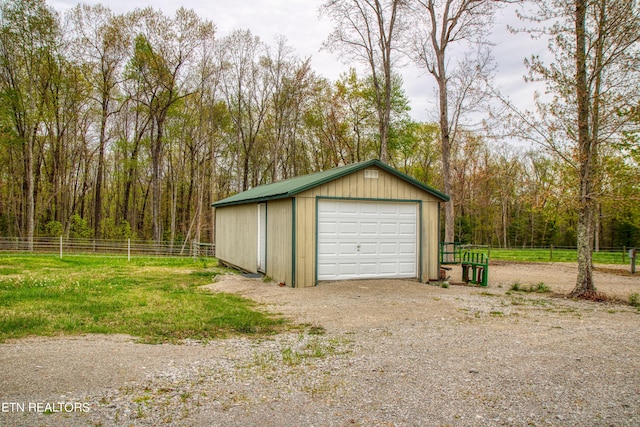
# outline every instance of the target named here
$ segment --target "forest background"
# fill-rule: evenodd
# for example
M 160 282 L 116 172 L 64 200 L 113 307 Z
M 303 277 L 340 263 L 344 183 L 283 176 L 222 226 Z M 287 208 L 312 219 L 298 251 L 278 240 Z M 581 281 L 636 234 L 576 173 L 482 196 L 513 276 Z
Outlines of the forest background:
M 300 58 L 282 37 L 270 46 L 247 30 L 238 30 L 218 39 L 214 24 L 190 10 L 180 9 L 172 17 L 150 7 L 119 15 L 102 6 L 78 6 L 61 16 L 40 0 L 3 1 L 0 48 L 0 235 L 26 238 L 32 228 L 35 236 L 117 239 L 130 238 L 181 242 L 188 240 L 211 242 L 214 231 L 212 202 L 258 185 L 381 156 L 374 85 L 369 75 L 348 69 L 334 82 L 312 70 L 310 58 Z M 578 173 L 560 152 L 543 145 L 513 145 L 509 116 L 496 113 L 477 126 L 460 125 L 451 155 L 452 192 L 455 196 L 455 239 L 460 242 L 506 247 L 575 246 L 578 217 Z M 621 133 L 599 152 L 596 183 L 596 248 L 631 246 L 640 243 L 640 152 L 634 132 Z M 413 120 L 400 76 L 394 75 L 388 143 L 388 164 L 435 188 L 443 189 L 439 124 Z

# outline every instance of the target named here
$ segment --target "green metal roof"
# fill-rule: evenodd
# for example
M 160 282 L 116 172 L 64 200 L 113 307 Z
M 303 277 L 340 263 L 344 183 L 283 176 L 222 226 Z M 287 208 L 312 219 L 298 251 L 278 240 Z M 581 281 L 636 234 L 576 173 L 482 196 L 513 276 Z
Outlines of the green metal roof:
M 212 206 L 217 207 L 250 203 L 257 203 L 277 199 L 292 197 L 297 194 L 355 172 L 372 166 L 376 166 L 386 171 L 411 184 L 416 186 L 443 201 L 449 201 L 449 196 L 436 190 L 393 168 L 376 159 L 368 161 L 356 163 L 312 174 L 297 177 L 277 182 L 256 187 L 221 200 L 212 204 Z

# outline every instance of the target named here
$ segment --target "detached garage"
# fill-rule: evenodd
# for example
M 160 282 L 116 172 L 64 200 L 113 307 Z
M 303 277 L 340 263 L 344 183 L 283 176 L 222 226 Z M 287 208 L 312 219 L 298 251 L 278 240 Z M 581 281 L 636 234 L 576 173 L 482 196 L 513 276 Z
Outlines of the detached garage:
M 216 230 L 216 256 L 222 261 L 248 271 L 263 273 L 275 280 L 293 287 L 309 287 L 323 281 L 374 278 L 414 278 L 424 282 L 439 277 L 439 204 L 448 201 L 449 197 L 377 160 L 371 160 L 254 188 L 214 203 Z

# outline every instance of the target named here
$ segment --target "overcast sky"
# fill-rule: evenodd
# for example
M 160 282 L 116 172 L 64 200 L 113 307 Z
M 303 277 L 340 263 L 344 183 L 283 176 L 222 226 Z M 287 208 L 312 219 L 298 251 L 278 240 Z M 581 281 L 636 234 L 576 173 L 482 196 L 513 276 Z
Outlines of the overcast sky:
M 319 49 L 332 29 L 332 24 L 326 17 L 320 18 L 317 10 L 322 0 L 184 0 L 179 2 L 164 0 L 116 0 L 100 1 L 86 0 L 88 4 L 102 3 L 116 13 L 124 13 L 133 9 L 146 7 L 150 5 L 172 16 L 177 8 L 182 7 L 194 10 L 202 18 L 212 21 L 216 25 L 218 37 L 224 37 L 235 29 L 248 29 L 269 45 L 273 45 L 276 35 L 284 35 L 300 57 L 311 57 L 313 69 L 319 74 L 335 81 L 341 72 L 347 71 L 349 65 L 342 63 L 338 57 Z M 492 41 L 497 45 L 492 49 L 498 65 L 497 83 L 502 93 L 522 108 L 529 108 L 532 102 L 534 87 L 524 83 L 523 76 L 527 73 L 523 63 L 525 57 L 546 52 L 546 46 L 541 41 L 533 42 L 527 34 L 510 34 L 506 28 L 508 23 L 519 26 L 513 9 L 498 11 Z M 434 119 L 435 103 L 433 78 L 410 64 L 401 70 L 404 78 L 405 90 L 411 102 L 413 120 L 426 121 Z M 72 0 L 48 0 L 48 4 L 62 13 L 79 2 Z

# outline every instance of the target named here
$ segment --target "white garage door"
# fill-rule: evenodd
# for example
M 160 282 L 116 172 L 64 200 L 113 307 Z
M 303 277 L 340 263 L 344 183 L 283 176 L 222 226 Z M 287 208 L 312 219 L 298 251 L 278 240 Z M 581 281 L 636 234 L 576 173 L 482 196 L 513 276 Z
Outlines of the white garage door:
M 337 200 L 319 200 L 318 205 L 318 250 L 317 261 L 318 280 L 340 280 L 360 278 L 417 278 L 417 203 L 351 201 Z

